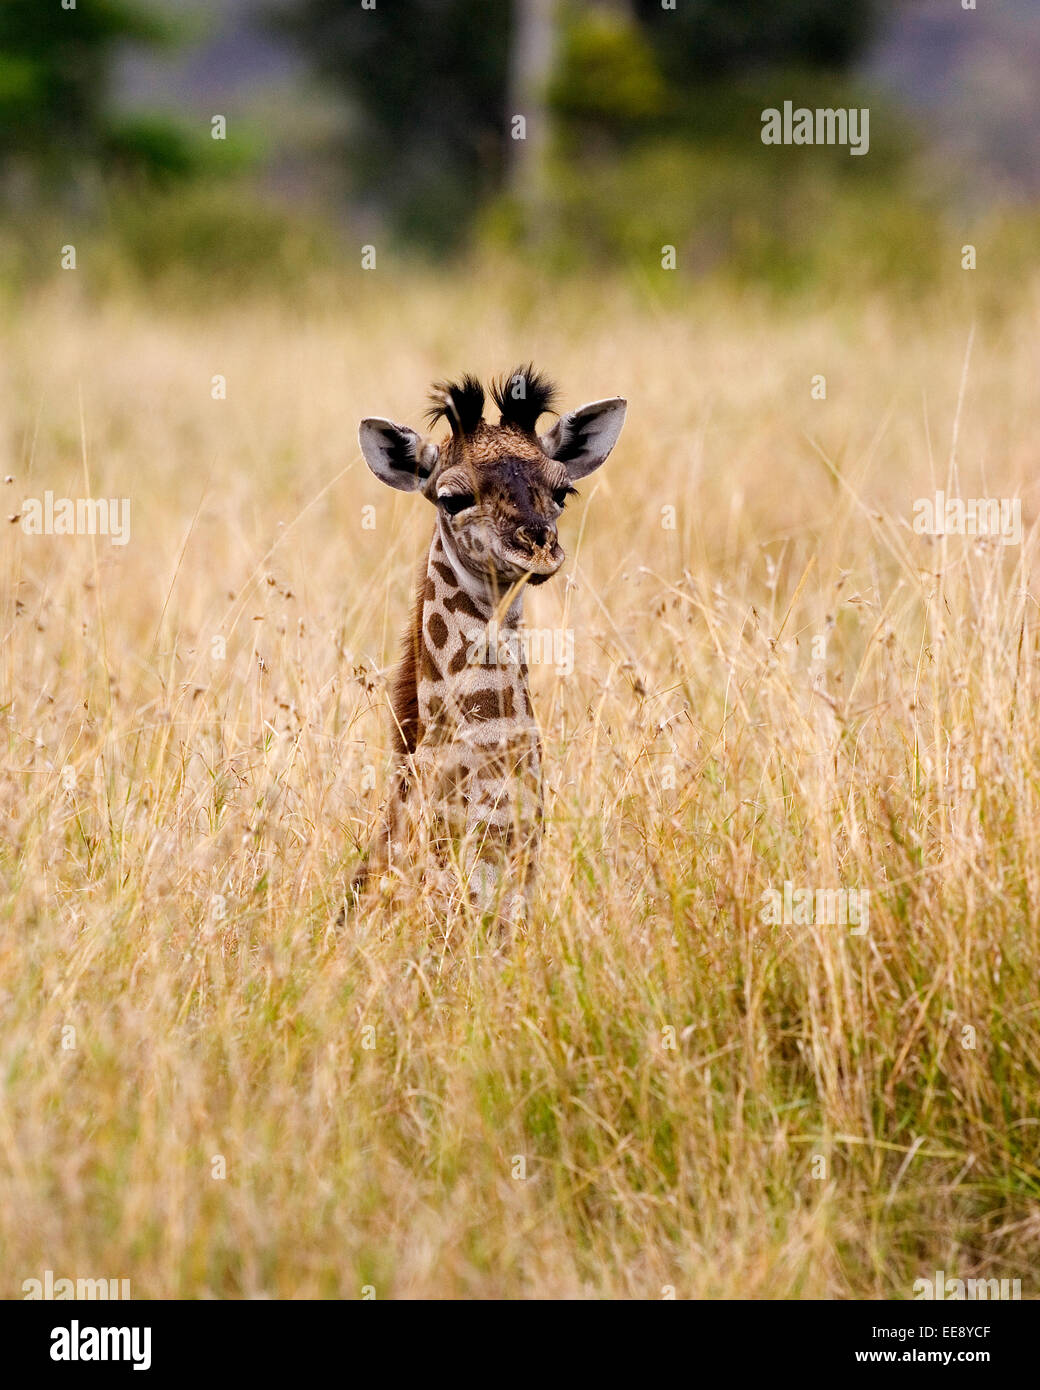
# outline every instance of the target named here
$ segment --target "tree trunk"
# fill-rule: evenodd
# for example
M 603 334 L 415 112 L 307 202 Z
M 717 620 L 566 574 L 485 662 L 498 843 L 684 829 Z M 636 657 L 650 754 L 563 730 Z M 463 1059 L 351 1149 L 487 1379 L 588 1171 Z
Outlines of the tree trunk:
M 509 184 L 523 211 L 527 235 L 542 225 L 547 200 L 546 167 L 550 132 L 547 90 L 552 73 L 556 44 L 557 0 L 515 0 L 514 33 L 510 63 L 508 123 L 512 145 Z M 524 119 L 524 138 L 516 139 L 517 116 Z

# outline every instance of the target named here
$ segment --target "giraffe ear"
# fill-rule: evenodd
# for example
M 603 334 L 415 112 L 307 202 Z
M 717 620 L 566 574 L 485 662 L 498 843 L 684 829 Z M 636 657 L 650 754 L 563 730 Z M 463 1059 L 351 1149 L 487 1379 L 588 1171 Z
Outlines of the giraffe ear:
M 602 465 L 617 442 L 625 419 L 627 403 L 623 398 L 611 398 L 586 404 L 562 416 L 548 432 L 540 437 L 539 443 L 544 453 L 563 464 L 572 480 L 584 477 Z
M 372 417 L 362 420 L 359 429 L 359 442 L 363 456 L 371 470 L 380 480 L 397 489 L 411 491 L 418 489 L 433 471 L 439 456 L 439 448 L 430 442 L 424 445 L 420 436 L 407 426 L 399 425 L 380 417 Z

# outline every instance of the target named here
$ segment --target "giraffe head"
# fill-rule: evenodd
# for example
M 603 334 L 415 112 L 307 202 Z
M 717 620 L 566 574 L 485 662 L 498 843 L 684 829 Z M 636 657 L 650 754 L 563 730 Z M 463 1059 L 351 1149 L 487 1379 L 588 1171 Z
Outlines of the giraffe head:
M 485 389 L 469 375 L 459 383 L 436 384 L 428 417 L 432 425 L 444 419 L 452 431 L 440 444 L 425 441 L 411 428 L 375 416 L 361 421 L 359 440 L 365 460 L 378 478 L 397 489 L 420 492 L 437 507 L 439 528 L 446 551 L 456 569 L 495 591 L 524 579 L 537 585 L 554 575 L 565 559 L 557 537 L 557 521 L 576 481 L 602 465 L 616 442 L 625 419 L 626 403 L 621 397 L 597 401 L 560 416 L 547 433 L 536 433 L 538 418 L 551 409 L 556 391 L 528 365 L 492 387 L 492 397 L 501 415 L 497 425 L 484 421 Z

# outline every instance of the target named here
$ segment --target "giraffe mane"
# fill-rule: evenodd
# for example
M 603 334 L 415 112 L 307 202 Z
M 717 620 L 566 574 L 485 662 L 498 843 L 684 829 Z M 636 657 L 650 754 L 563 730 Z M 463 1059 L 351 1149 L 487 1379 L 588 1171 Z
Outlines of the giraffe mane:
M 442 419 L 447 420 L 454 435 L 464 436 L 472 433 L 482 421 L 485 401 L 485 392 L 480 382 L 470 374 L 465 374 L 459 383 L 447 382 L 435 382 L 430 395 L 431 405 L 426 414 L 426 419 L 431 427 Z
M 492 384 L 492 397 L 501 412 L 501 423 L 518 427 L 528 433 L 533 433 L 538 419 L 544 412 L 552 410 L 558 392 L 552 381 L 535 370 L 532 364 L 518 366 L 508 377 Z M 522 387 L 517 394 L 517 386 Z

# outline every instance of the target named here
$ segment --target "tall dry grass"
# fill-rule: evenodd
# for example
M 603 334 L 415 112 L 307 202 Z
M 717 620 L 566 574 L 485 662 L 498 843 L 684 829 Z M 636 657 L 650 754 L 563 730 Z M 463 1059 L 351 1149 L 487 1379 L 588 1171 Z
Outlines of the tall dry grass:
M 976 315 L 961 294 L 908 307 L 873 298 L 834 307 L 692 292 L 687 303 L 587 284 L 536 295 L 492 277 L 430 283 L 379 274 L 347 294 L 297 306 L 91 303 L 64 284 L 19 309 L 4 325 L 0 393 L 7 514 L 41 494 L 130 497 L 132 541 L 2 534 L 0 693 L 7 744 L 0 779 L 0 1059 L 0 1265 L 8 1298 L 33 1276 L 130 1277 L 134 1296 L 543 1297 L 906 1297 L 919 1276 L 1018 1277 L 1032 1294 L 1040 1225 L 1038 922 L 1040 871 L 1036 473 L 1037 284 L 1020 286 L 1015 304 Z M 336 912 L 387 783 L 391 742 L 384 687 L 430 518 L 423 502 L 381 489 L 358 457 L 355 422 L 365 412 L 418 422 L 426 383 L 461 368 L 495 373 L 530 357 L 559 378 L 568 403 L 619 392 L 631 400 L 623 441 L 563 523 L 568 577 L 529 595 L 528 622 L 574 629 L 575 673 L 533 669 L 549 781 L 548 828 L 530 934 L 497 959 L 471 919 L 440 920 L 424 901 L 335 929 Z M 1022 545 L 914 535 L 911 501 L 935 490 L 1023 498 Z M 869 930 L 763 922 L 763 892 L 782 885 L 869 890 Z M 810 398 L 813 374 L 826 374 L 827 400 Z M 227 401 L 210 399 L 213 375 L 227 377 Z

